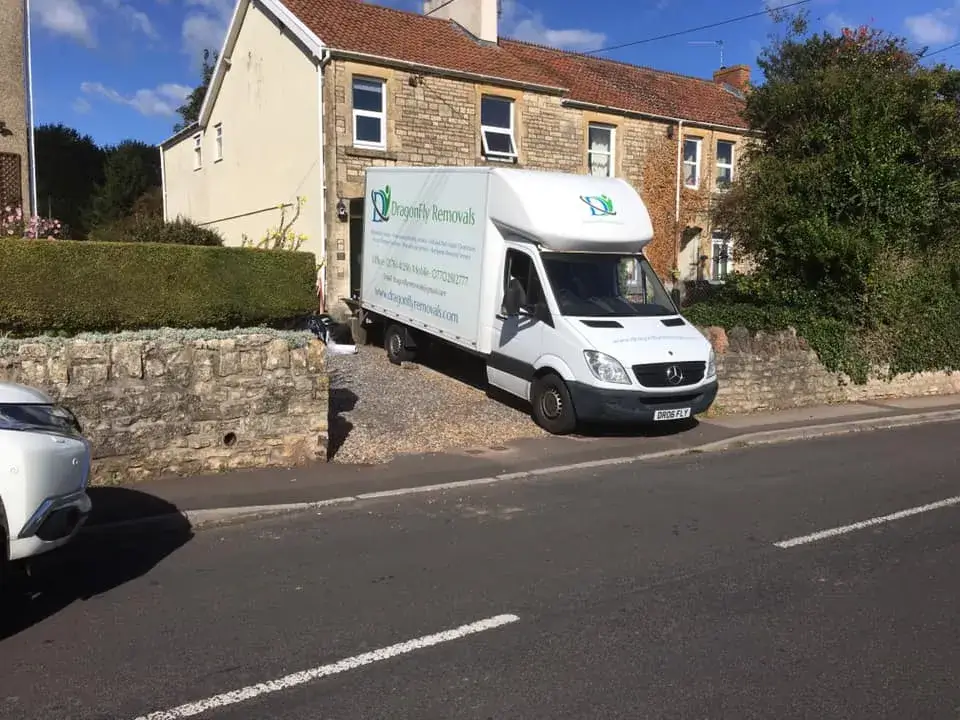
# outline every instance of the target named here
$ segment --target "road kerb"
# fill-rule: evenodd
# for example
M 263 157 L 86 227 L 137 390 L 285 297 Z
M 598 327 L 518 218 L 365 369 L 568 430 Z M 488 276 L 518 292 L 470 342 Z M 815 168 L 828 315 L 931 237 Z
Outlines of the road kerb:
M 372 492 L 316 501 L 279 504 L 177 511 L 156 516 L 85 527 L 82 532 L 86 534 L 155 528 L 186 523 L 195 530 L 217 527 L 284 514 L 312 511 L 364 501 L 471 488 L 519 480 L 528 480 L 568 473 L 679 457 L 691 454 L 709 453 L 756 446 L 822 438 L 871 431 L 960 420 L 960 409 L 954 409 L 838 422 L 745 433 L 722 440 L 691 447 L 627 456 L 622 456 L 506 473 L 480 478 Z

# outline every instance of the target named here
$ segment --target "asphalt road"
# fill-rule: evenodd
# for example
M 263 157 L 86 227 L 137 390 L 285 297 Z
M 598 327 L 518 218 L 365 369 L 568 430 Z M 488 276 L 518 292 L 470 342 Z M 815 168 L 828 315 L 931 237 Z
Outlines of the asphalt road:
M 572 718 L 804 718 L 958 718 L 960 711 L 960 455 L 956 449 L 960 425 L 932 425 L 615 468 L 447 493 L 372 502 L 189 535 L 189 530 L 85 540 L 41 572 L 3 614 L 4 638 L 0 644 L 0 718 L 87 720 L 210 718 L 214 720 L 393 718 L 545 719 Z M 942 501 L 925 510 L 851 528 L 845 526 Z M 831 536 L 803 538 L 832 527 L 846 529 Z

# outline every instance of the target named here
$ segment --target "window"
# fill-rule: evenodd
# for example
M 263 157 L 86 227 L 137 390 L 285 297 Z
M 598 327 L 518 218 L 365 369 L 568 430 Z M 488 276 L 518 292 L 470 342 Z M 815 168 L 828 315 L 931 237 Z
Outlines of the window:
M 734 142 L 721 140 L 717 142 L 716 161 L 716 183 L 718 189 L 726 189 L 732 184 L 734 175 Z
M 352 87 L 353 121 L 354 145 L 360 147 L 386 149 L 385 82 L 381 79 L 354 77 Z
M 712 266 L 711 279 L 715 281 L 722 281 L 726 279 L 733 268 L 733 261 L 732 242 L 727 234 L 715 231 L 712 236 L 712 249 L 711 256 Z
M 194 151 L 194 169 L 197 170 L 202 167 L 202 134 L 197 133 L 193 138 L 194 142 L 193 153 Z
M 219 123 L 215 125 L 215 162 L 223 159 L 223 141 L 222 124 Z
M 483 154 L 490 159 L 507 160 L 514 160 L 517 156 L 514 134 L 514 103 L 511 99 L 489 96 L 482 96 L 481 101 L 481 135 Z
M 697 189 L 699 185 L 701 152 L 701 148 L 702 142 L 700 138 L 687 137 L 684 140 L 683 155 L 684 183 L 686 187 L 693 189 Z
M 19 154 L 2 152 L 0 156 L 0 206 L 20 206 L 22 202 L 22 183 L 21 158 Z
M 595 176 L 610 177 L 614 176 L 614 149 L 615 127 L 591 123 L 588 128 L 588 157 L 589 173 Z
M 520 307 L 529 312 L 540 302 L 544 300 L 542 289 L 538 275 L 537 269 L 529 255 L 516 249 L 508 249 L 506 254 L 504 284 L 504 296 L 512 280 L 518 282 L 523 291 L 523 299 Z

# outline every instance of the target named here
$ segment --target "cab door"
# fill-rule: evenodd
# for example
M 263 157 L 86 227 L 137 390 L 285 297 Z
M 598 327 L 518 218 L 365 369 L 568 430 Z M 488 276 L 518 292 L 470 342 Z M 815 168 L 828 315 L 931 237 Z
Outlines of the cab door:
M 525 400 L 529 400 L 529 394 L 535 368 L 534 364 L 542 353 L 544 328 L 548 325 L 543 318 L 549 317 L 543 285 L 534 261 L 533 250 L 520 243 L 508 242 L 504 258 L 504 269 L 500 290 L 500 308 L 491 324 L 491 354 L 487 361 L 487 375 L 489 384 Z M 524 291 L 519 314 L 507 316 L 503 303 L 507 288 L 513 278 Z

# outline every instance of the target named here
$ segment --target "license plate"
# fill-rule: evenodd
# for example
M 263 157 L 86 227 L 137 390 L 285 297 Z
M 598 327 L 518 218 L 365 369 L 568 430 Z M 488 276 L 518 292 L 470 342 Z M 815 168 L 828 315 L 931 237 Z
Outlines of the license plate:
M 687 407 L 688 408 L 668 409 L 656 410 L 654 416 L 654 421 L 665 421 L 683 419 L 689 418 L 691 414 L 691 408 Z

